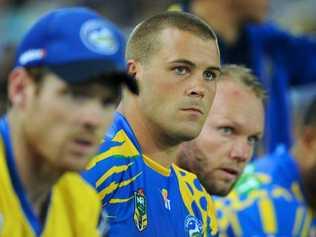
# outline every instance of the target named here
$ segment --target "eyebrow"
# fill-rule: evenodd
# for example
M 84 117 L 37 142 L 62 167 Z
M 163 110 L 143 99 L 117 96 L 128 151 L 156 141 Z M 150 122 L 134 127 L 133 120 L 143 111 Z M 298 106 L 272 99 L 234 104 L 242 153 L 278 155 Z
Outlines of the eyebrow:
M 172 64 L 174 63 L 185 64 L 186 64 L 192 67 L 196 67 L 196 63 L 195 65 L 193 62 L 186 59 L 177 59 L 173 61 L 168 62 Z M 206 68 L 208 69 L 206 70 L 213 70 L 221 72 L 221 68 L 217 66 L 210 66 Z
M 260 132 L 256 132 L 250 135 L 251 136 L 256 136 L 261 139 L 262 139 L 263 135 L 264 135 L 264 131 Z M 239 122 L 234 121 L 230 121 L 233 125 L 233 126 L 238 128 L 242 127 Z

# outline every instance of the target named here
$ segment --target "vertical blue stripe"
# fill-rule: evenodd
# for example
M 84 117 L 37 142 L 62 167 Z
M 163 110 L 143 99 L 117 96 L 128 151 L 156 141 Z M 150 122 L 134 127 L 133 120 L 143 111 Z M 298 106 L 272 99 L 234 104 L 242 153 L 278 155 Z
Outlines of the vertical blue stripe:
M 0 133 L 3 139 L 5 147 L 8 168 L 12 183 L 12 184 L 17 195 L 21 205 L 24 213 L 28 221 L 36 235 L 36 236 L 40 236 L 42 232 L 42 226 L 40 222 L 37 217 L 36 217 L 28 200 L 25 194 L 22 183 L 16 169 L 16 167 L 14 159 L 14 154 L 11 142 L 9 125 L 7 117 L 6 116 L 0 119 Z

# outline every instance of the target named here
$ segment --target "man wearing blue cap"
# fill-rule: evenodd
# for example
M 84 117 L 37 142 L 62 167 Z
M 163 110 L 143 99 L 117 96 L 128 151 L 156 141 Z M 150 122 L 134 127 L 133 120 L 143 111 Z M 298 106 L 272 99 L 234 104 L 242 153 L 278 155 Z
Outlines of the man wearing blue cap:
M 126 85 L 132 92 L 137 93 L 137 83 L 124 72 L 124 40 L 120 32 L 109 22 L 91 10 L 84 8 L 66 8 L 52 11 L 39 19 L 28 32 L 18 48 L 15 67 L 9 75 L 8 93 L 12 105 L 7 114 L 0 121 L 0 236 L 20 237 L 47 236 L 98 236 L 97 225 L 100 213 L 100 206 L 96 192 L 76 173 L 85 167 L 89 159 L 96 151 L 104 131 L 112 120 L 115 107 L 119 100 L 122 84 Z

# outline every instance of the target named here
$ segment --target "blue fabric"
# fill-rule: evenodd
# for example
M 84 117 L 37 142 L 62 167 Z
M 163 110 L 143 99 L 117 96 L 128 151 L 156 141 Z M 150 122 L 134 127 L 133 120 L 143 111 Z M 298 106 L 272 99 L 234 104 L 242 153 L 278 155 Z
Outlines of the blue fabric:
M 86 80 L 92 77 L 102 73 L 117 71 L 125 72 L 126 66 L 124 57 L 125 45 L 125 39 L 123 35 L 116 26 L 95 12 L 87 8 L 79 7 L 74 7 L 70 8 L 64 8 L 52 10 L 38 20 L 27 33 L 23 39 L 17 50 L 16 66 L 29 67 L 46 66 L 65 80 L 72 83 Z
M 221 228 L 221 232 L 227 236 L 265 236 L 269 235 L 278 236 L 313 236 L 316 230 L 316 217 L 309 208 L 304 198 L 304 192 L 297 163 L 290 153 L 283 147 L 279 147 L 274 153 L 258 160 L 246 168 L 246 171 L 240 179 L 234 189 L 227 198 L 218 198 L 216 201 Z M 234 217 L 236 221 L 231 221 Z
M 136 236 L 153 237 L 157 236 L 182 237 L 201 236 L 199 237 L 217 236 L 217 230 L 214 205 L 212 200 L 200 183 L 196 176 L 173 165 L 169 168 L 164 167 L 151 160 L 142 153 L 141 147 L 133 131 L 125 117 L 117 112 L 112 126 L 102 144 L 98 155 L 94 158 L 87 171 L 82 174 L 85 179 L 96 188 L 102 200 L 104 209 L 108 215 L 107 220 L 109 224 L 109 236 L 121 236 L 132 237 Z M 142 209 L 143 213 L 137 210 Z M 143 196 L 143 202 L 140 201 Z
M 27 198 L 25 194 L 21 180 L 16 169 L 13 149 L 10 136 L 10 129 L 7 117 L 6 116 L 0 119 L 0 134 L 2 137 L 5 147 L 6 152 L 8 169 L 10 173 L 10 175 L 14 189 L 19 199 L 24 213 L 30 225 L 35 232 L 36 236 L 40 236 L 42 232 L 43 228 L 42 224 L 33 211 L 32 207 Z

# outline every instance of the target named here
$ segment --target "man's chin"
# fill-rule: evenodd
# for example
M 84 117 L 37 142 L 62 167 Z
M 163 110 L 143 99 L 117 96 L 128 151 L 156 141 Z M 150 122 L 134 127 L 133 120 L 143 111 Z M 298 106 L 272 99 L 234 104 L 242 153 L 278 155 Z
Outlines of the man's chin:
M 235 184 L 235 181 L 234 183 L 229 185 L 230 184 L 222 184 L 218 185 L 210 186 L 209 185 L 205 186 L 207 191 L 209 194 L 223 197 L 228 195 L 233 188 Z
M 227 189 L 223 190 L 219 190 L 213 193 L 212 195 L 221 196 L 219 197 L 224 197 L 228 195 L 231 190 L 232 189 Z

